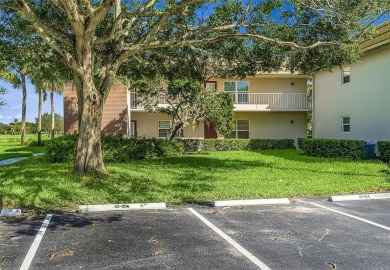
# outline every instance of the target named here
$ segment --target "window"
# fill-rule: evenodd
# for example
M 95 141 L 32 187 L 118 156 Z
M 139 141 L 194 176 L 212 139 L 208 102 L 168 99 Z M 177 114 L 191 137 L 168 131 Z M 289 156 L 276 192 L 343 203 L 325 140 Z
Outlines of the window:
M 170 128 L 171 128 L 172 122 L 173 121 L 167 120 L 161 120 L 159 121 L 158 122 L 158 137 L 161 138 L 165 138 L 168 136 Z M 183 129 L 181 129 L 177 132 L 176 137 L 182 137 L 184 136 L 183 131 Z
M 235 123 L 235 130 L 229 135 L 224 137 L 227 138 L 237 138 L 248 139 L 249 137 L 249 120 L 236 120 Z
M 232 96 L 234 103 L 240 104 L 244 104 L 248 103 L 248 102 L 249 82 L 246 82 L 241 81 L 237 82 L 225 82 L 224 85 L 224 91 L 230 93 Z
M 342 68 L 342 84 L 346 84 L 350 82 L 350 66 Z
M 215 81 L 206 81 L 205 84 L 205 88 L 207 89 L 211 89 L 216 90 L 217 88 L 217 82 Z
M 135 138 L 133 137 L 137 137 L 137 125 L 135 120 L 131 120 L 130 125 L 130 137 Z
M 342 119 L 342 132 L 345 133 L 349 133 L 350 131 L 350 117 L 348 116 L 343 116 Z

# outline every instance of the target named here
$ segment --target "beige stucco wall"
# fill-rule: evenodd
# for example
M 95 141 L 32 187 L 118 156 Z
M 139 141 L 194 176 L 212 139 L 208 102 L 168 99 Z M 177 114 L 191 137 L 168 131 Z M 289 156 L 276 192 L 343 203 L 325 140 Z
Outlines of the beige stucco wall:
M 172 120 L 169 116 L 159 113 L 137 112 L 132 111 L 130 116 L 132 120 L 136 120 L 137 130 L 137 136 L 144 136 L 148 138 L 152 138 L 153 137 L 158 138 L 158 120 Z M 204 127 L 202 123 L 200 125 L 194 128 L 192 126 L 188 126 L 184 128 L 184 136 L 187 138 L 204 138 Z
M 335 67 L 329 72 L 321 72 L 316 74 L 314 80 L 314 129 L 313 136 L 319 138 L 359 139 L 374 142 L 380 140 L 390 140 L 390 47 L 365 56 L 359 63 L 355 63 L 351 65 L 351 79 L 350 83 L 341 85 L 341 71 L 339 67 Z M 341 116 L 350 116 L 351 120 L 351 133 L 341 133 Z
M 238 113 L 235 113 L 235 120 L 250 120 L 250 138 L 267 138 L 276 139 L 291 138 L 296 139 L 302 137 L 306 137 L 306 113 L 300 112 L 242 112 Z M 159 113 L 135 112 L 131 112 L 131 120 L 137 120 L 137 136 L 154 137 L 158 137 L 158 120 L 170 120 L 169 116 Z M 189 126 L 184 129 L 184 136 L 188 138 L 203 138 L 204 134 L 204 125 L 202 123 L 194 129 Z M 293 120 L 294 124 L 291 124 L 291 120 Z M 223 135 L 218 137 L 223 138 Z
M 281 77 L 275 78 L 249 77 L 241 81 L 245 81 L 249 82 L 249 92 L 252 93 L 307 93 L 307 78 L 285 78 Z M 231 79 L 232 80 L 224 79 L 212 78 L 208 81 L 217 81 L 217 87 L 218 91 L 224 91 L 224 82 L 229 81 L 239 81 L 241 80 L 237 80 Z
M 291 138 L 296 140 L 297 138 L 306 137 L 306 132 L 307 114 L 303 112 L 240 112 L 235 114 L 235 120 L 249 120 L 250 129 L 249 134 L 250 138 L 261 138 L 278 139 Z M 290 122 L 293 121 L 293 124 Z

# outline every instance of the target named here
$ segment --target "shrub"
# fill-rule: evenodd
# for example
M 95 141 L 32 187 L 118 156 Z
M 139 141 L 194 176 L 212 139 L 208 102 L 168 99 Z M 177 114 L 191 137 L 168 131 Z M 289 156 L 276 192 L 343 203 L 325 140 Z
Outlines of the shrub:
M 201 150 L 201 147 L 203 139 L 181 139 L 184 145 L 185 152 L 197 152 Z
M 379 159 L 386 163 L 390 163 L 390 141 L 378 141 L 377 145 L 379 153 Z
M 248 146 L 248 150 L 269 150 L 288 149 L 296 149 L 293 139 L 250 139 L 249 142 Z
M 55 163 L 60 163 L 73 161 L 75 159 L 77 142 L 77 135 L 67 135 L 55 139 L 50 141 L 47 141 L 45 147 L 45 152 L 47 157 L 50 162 Z
M 295 149 L 294 143 L 294 139 L 203 139 L 182 139 L 184 142 L 186 152 L 193 152 L 202 151 L 206 152 L 221 151 L 250 150 L 263 150 L 286 149 Z
M 307 139 L 305 138 L 298 138 L 297 142 L 298 140 L 298 147 L 299 149 L 303 149 L 303 145 L 304 139 Z
M 159 157 L 176 156 L 180 155 L 184 153 L 184 144 L 180 141 L 175 142 L 159 139 L 153 139 L 137 138 L 127 139 L 117 136 L 107 135 L 103 135 L 101 139 L 102 145 L 102 153 L 104 161 L 109 162 L 123 162 L 136 159 L 142 159 Z M 75 157 L 77 144 L 77 135 L 67 135 L 46 143 L 46 153 L 50 162 L 56 163 L 73 161 Z
M 329 139 L 320 139 L 306 138 L 301 141 L 302 150 L 308 155 L 311 156 L 329 158 L 335 158 L 358 159 L 363 159 L 365 154 L 364 145 L 364 141 L 356 140 Z
M 174 142 L 161 139 L 154 139 L 154 146 L 157 156 L 162 157 L 177 156 L 183 154 L 185 151 L 185 146 L 183 141 L 179 140 Z

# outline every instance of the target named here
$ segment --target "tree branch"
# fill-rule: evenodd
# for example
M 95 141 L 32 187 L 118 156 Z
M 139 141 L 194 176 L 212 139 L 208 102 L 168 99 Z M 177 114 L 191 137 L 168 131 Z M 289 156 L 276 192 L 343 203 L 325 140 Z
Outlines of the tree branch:
M 20 11 L 20 9 L 16 4 L 15 6 L 15 1 L 10 1 L 6 2 L 0 3 L 0 8 L 8 8 L 13 10 Z
M 63 45 L 66 46 L 71 46 L 72 42 L 68 37 L 64 36 L 60 33 L 52 29 L 39 19 L 30 6 L 25 0 L 20 0 L 18 3 L 19 6 L 17 10 L 19 10 L 23 12 L 29 19 L 35 27 L 38 34 L 38 35 L 54 48 L 54 49 L 60 53 L 62 53 L 62 49 L 58 46 L 57 42 L 53 41 L 52 37 L 57 41 Z
M 113 1 L 105 0 L 95 9 L 88 19 L 88 25 L 85 31 L 85 36 L 88 38 L 92 36 L 95 32 L 97 26 L 105 17 L 113 5 Z

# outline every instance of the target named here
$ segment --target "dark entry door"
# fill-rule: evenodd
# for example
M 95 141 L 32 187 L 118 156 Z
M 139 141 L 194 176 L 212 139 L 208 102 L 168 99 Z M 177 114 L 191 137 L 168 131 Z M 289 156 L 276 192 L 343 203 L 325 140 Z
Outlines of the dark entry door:
M 214 126 L 211 124 L 204 124 L 204 139 L 216 139 L 217 137 L 217 132 L 215 130 Z

